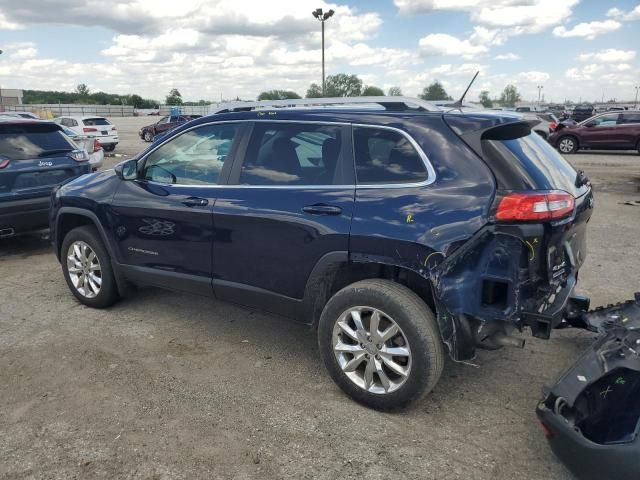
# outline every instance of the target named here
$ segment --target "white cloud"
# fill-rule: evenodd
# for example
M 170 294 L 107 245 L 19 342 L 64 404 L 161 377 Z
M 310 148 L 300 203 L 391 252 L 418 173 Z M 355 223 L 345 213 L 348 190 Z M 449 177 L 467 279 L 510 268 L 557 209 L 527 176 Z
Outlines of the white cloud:
M 579 60 L 584 62 L 588 61 L 607 62 L 626 62 L 634 59 L 636 55 L 636 51 L 632 50 L 605 49 L 595 52 L 584 53 L 579 55 Z
M 640 3 L 632 11 L 626 12 L 618 8 L 612 8 L 607 11 L 606 16 L 612 18 L 623 21 L 631 21 L 640 20 Z
M 549 73 L 545 72 L 535 71 L 528 71 L 526 72 L 520 72 L 517 77 L 521 82 L 535 83 L 538 84 L 548 81 L 551 77 Z
M 514 53 L 507 53 L 505 54 L 500 54 L 495 56 L 494 59 L 497 60 L 506 60 L 510 61 L 514 60 L 518 60 L 522 57 Z
M 603 21 L 584 22 L 576 25 L 572 28 L 568 29 L 563 26 L 554 27 L 553 34 L 556 36 L 565 38 L 572 37 L 585 37 L 588 39 L 592 39 L 600 35 L 619 29 L 623 25 L 619 22 L 614 20 L 607 20 Z
M 33 42 L 18 42 L 4 45 L 3 48 L 4 53 L 12 60 L 22 60 L 36 57 L 38 52 L 36 47 Z
M 449 55 L 456 56 L 461 56 L 468 59 L 487 52 L 488 48 L 482 45 L 475 45 L 468 40 L 462 40 L 451 35 L 438 33 L 439 34 L 430 34 L 420 39 L 419 42 L 421 53 L 427 56 Z

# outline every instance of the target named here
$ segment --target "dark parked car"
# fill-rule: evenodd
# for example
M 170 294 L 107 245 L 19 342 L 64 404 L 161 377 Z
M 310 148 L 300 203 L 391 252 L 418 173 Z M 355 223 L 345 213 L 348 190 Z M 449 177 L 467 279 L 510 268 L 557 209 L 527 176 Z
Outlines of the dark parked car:
M 175 115 L 173 116 L 167 116 L 163 117 L 153 124 L 141 128 L 139 132 L 140 138 L 147 142 L 153 142 L 158 136 L 166 134 L 169 131 L 197 117 L 195 116 Z
M 577 122 L 581 122 L 591 117 L 595 114 L 595 110 L 593 105 L 587 104 L 582 104 L 574 107 L 571 114 L 572 119 Z
M 561 122 L 554 133 L 549 138 L 549 142 L 564 154 L 573 153 L 582 148 L 593 149 L 640 149 L 640 111 L 626 111 L 622 112 L 609 112 L 597 115 L 583 122 L 573 125 L 567 122 Z
M 48 215 L 52 188 L 62 182 L 89 172 L 91 169 L 88 154 L 70 142 L 66 136 L 61 133 L 61 128 L 57 123 L 18 118 L 2 117 L 0 121 L 0 238 L 45 228 L 49 226 Z
M 120 164 L 113 170 L 92 174 L 63 185 L 54 195 L 51 219 L 52 239 L 67 284 L 80 303 L 97 308 L 107 307 L 129 292 L 129 283 L 196 293 L 259 308 L 311 325 L 316 333 L 320 352 L 331 377 L 352 398 L 374 408 L 387 409 L 405 406 L 432 390 L 442 373 L 446 351 L 456 362 L 473 359 L 477 348 L 496 348 L 524 343 L 510 334 L 527 326 L 538 338 L 546 338 L 561 321 L 585 256 L 586 225 L 592 213 L 593 197 L 589 184 L 519 115 L 507 112 L 445 111 L 417 99 L 377 100 L 384 108 L 343 105 L 339 108 L 268 108 L 263 104 L 243 104 L 183 125 L 133 159 Z M 343 103 L 372 103 L 371 99 L 343 99 Z

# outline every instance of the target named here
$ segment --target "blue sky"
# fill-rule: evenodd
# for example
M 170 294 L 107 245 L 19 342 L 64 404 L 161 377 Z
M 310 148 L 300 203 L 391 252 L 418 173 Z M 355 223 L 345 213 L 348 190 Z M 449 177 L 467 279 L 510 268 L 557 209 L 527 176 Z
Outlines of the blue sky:
M 495 97 L 509 82 L 517 85 L 525 99 L 537 99 L 537 85 L 542 85 L 545 98 L 556 101 L 587 99 L 632 99 L 640 82 L 640 62 L 636 50 L 640 32 L 640 5 L 637 0 L 588 1 L 570 0 L 425 0 L 352 1 L 328 3 L 311 0 L 274 0 L 269 2 L 246 0 L 114 0 L 21 0 L 0 0 L 0 67 L 0 85 L 5 88 L 27 88 L 69 90 L 82 81 L 94 90 L 122 93 L 138 93 L 146 97 L 163 98 L 171 87 L 178 87 L 187 99 L 252 98 L 264 89 L 281 88 L 304 94 L 310 82 L 320 82 L 319 24 L 309 13 L 318 6 L 336 9 L 336 15 L 327 22 L 327 73 L 356 73 L 367 83 L 385 88 L 400 86 L 406 95 L 415 95 L 431 82 L 438 79 L 453 96 L 460 93 L 477 68 L 482 72 L 469 98 L 486 88 Z

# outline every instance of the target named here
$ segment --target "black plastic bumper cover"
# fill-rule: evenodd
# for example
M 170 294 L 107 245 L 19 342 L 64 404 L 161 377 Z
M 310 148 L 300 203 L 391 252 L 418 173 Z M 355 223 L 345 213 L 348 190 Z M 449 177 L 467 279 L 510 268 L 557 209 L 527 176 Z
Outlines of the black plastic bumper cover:
M 640 476 L 640 294 L 636 294 L 636 300 L 584 313 L 579 319 L 583 327 L 602 334 L 573 366 L 563 374 L 556 384 L 546 390 L 544 400 L 538 404 L 537 414 L 545 428 L 551 448 L 556 455 L 580 480 L 638 480 Z

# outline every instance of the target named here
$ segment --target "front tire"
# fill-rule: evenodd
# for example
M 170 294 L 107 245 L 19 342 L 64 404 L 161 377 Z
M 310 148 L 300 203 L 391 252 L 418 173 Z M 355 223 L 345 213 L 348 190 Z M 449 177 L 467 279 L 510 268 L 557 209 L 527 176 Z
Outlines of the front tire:
M 94 308 L 103 308 L 113 305 L 119 298 L 117 287 L 111 264 L 111 260 L 105 247 L 96 229 L 91 226 L 83 226 L 71 230 L 64 238 L 61 249 L 61 262 L 64 276 L 70 290 L 81 303 Z
M 153 136 L 152 132 L 147 130 L 147 131 L 144 132 L 144 141 L 149 143 L 153 141 L 154 136 Z
M 560 152 L 564 154 L 571 154 L 576 152 L 578 148 L 578 143 L 576 138 L 570 135 L 566 135 L 559 138 L 557 143 L 557 147 Z
M 356 401 L 371 408 L 382 410 L 391 410 L 406 407 L 431 391 L 439 379 L 443 369 L 445 354 L 438 327 L 434 315 L 420 297 L 404 286 L 387 280 L 372 279 L 357 282 L 342 289 L 331 298 L 323 310 L 318 327 L 319 349 L 325 365 L 331 377 L 346 394 Z

